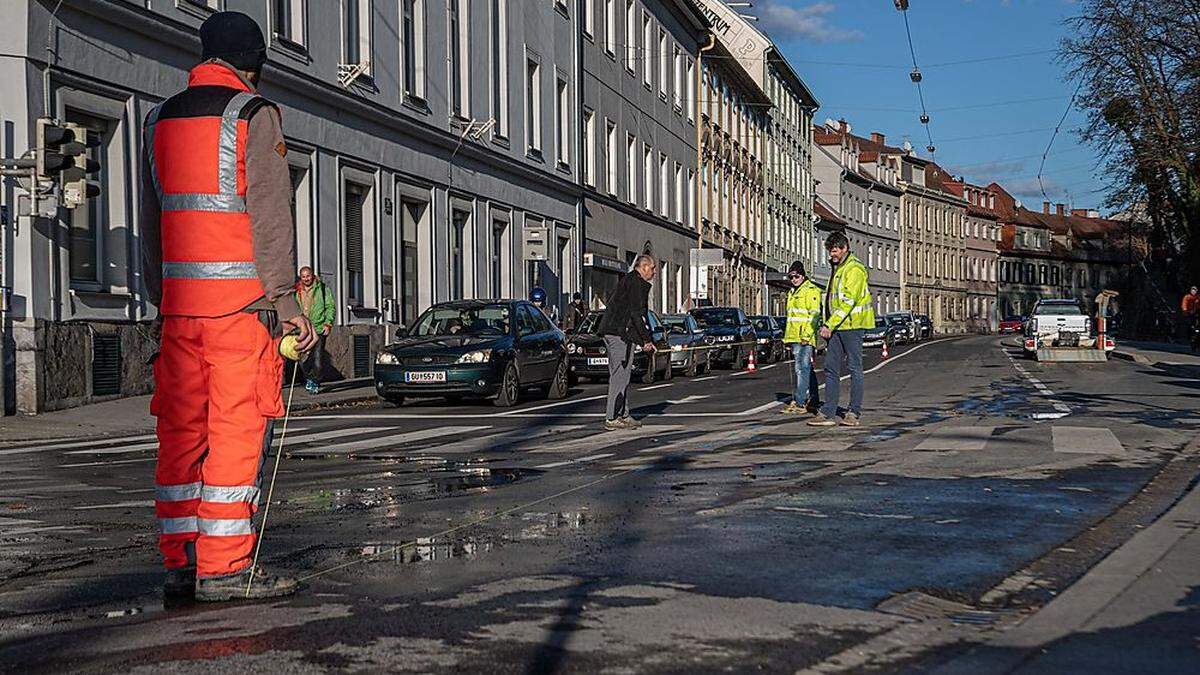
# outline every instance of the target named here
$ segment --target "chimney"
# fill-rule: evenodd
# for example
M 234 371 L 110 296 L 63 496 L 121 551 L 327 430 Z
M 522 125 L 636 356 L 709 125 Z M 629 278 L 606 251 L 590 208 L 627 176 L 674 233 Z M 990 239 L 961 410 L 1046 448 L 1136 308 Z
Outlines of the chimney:
M 881 145 L 885 145 L 885 135 L 881 133 L 877 132 L 871 132 L 871 140 L 875 143 Z
M 1050 212 L 1050 202 L 1048 201 L 1044 201 L 1043 204 L 1043 214 L 1047 214 L 1047 216 Z
M 1060 216 L 1064 216 L 1064 211 L 1065 205 L 1061 203 L 1056 203 L 1056 215 Z

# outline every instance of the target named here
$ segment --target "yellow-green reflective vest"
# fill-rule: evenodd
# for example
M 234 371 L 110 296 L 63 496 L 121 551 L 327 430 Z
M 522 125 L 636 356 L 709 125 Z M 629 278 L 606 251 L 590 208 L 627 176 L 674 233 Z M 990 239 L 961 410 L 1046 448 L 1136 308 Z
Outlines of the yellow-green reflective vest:
M 827 299 L 828 316 L 824 325 L 835 331 L 873 328 L 875 324 L 873 303 L 868 284 L 868 274 L 864 265 L 853 255 L 849 254 L 837 268 L 827 290 Z
M 792 289 L 787 296 L 787 321 L 783 339 L 785 343 L 815 344 L 816 332 L 822 318 L 821 305 L 822 301 L 820 288 L 807 278 L 800 286 Z

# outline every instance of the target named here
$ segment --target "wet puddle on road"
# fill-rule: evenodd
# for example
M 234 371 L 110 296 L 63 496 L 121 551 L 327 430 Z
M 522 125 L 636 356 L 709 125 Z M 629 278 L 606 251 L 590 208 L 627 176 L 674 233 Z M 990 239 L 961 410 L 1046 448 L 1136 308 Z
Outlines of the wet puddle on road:
M 403 472 L 385 472 L 374 479 L 381 483 L 361 487 L 321 490 L 309 495 L 290 500 L 291 505 L 303 508 L 320 508 L 338 512 L 366 510 L 403 503 L 428 500 L 460 495 L 480 494 L 524 480 L 537 477 L 546 472 L 535 469 L 490 467 L 473 465 L 450 470 Z
M 374 562 L 402 565 L 443 562 L 454 560 L 469 560 L 508 544 L 543 540 L 565 533 L 582 529 L 590 520 L 590 514 L 585 510 L 565 512 L 529 512 L 498 519 L 498 524 L 515 526 L 516 529 L 504 532 L 442 538 L 436 537 L 422 537 L 413 541 L 396 543 L 370 543 L 348 551 L 351 556 L 361 556 Z

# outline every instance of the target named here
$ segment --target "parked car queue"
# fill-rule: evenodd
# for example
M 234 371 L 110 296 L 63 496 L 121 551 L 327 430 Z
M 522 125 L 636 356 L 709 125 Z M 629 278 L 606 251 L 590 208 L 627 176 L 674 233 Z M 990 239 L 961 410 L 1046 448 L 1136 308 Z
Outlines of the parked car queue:
M 603 310 L 588 312 L 575 329 L 565 333 L 538 307 L 526 300 L 462 300 L 436 304 L 421 314 L 411 326 L 398 328 L 395 342 L 377 351 L 374 378 L 377 393 L 382 399 L 400 407 L 410 398 L 441 397 L 453 402 L 469 399 L 489 401 L 500 407 L 514 406 L 533 390 L 550 400 L 564 398 L 572 385 L 581 380 L 607 380 L 609 355 L 598 332 Z M 752 357 L 764 362 L 782 359 L 788 352 L 782 344 L 783 327 L 773 316 L 750 317 L 736 307 L 702 307 L 685 313 L 662 315 L 650 310 L 644 318 L 657 350 L 645 353 L 640 345 L 632 345 L 634 374 L 647 384 L 679 375 L 693 377 L 721 368 L 745 369 Z

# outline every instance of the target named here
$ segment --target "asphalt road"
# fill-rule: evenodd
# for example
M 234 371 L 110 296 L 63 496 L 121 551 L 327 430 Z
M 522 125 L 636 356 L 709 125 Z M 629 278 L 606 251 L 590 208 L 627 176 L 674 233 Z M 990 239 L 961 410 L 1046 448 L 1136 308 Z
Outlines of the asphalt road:
M 962 338 L 897 349 L 885 364 L 871 350 L 863 428 L 814 429 L 779 411 L 791 388 L 790 364 L 634 387 L 633 412 L 647 423 L 640 431 L 603 432 L 604 385 L 581 384 L 566 401 L 528 400 L 512 410 L 425 400 L 404 407 L 352 406 L 293 418 L 264 546 L 264 564 L 305 578 L 306 589 L 295 598 L 268 603 L 164 608 L 160 597 L 152 503 L 153 438 L 54 442 L 0 451 L 0 670 L 12 672 L 372 671 L 619 672 L 906 668 L 944 652 L 945 640 L 926 633 L 904 656 L 871 657 L 880 642 L 935 620 L 969 632 L 1044 603 L 1166 505 L 1138 502 L 1145 486 L 1180 461 L 1180 451 L 1200 427 L 1195 374 L 1131 363 L 1041 365 L 1023 360 L 997 338 Z

